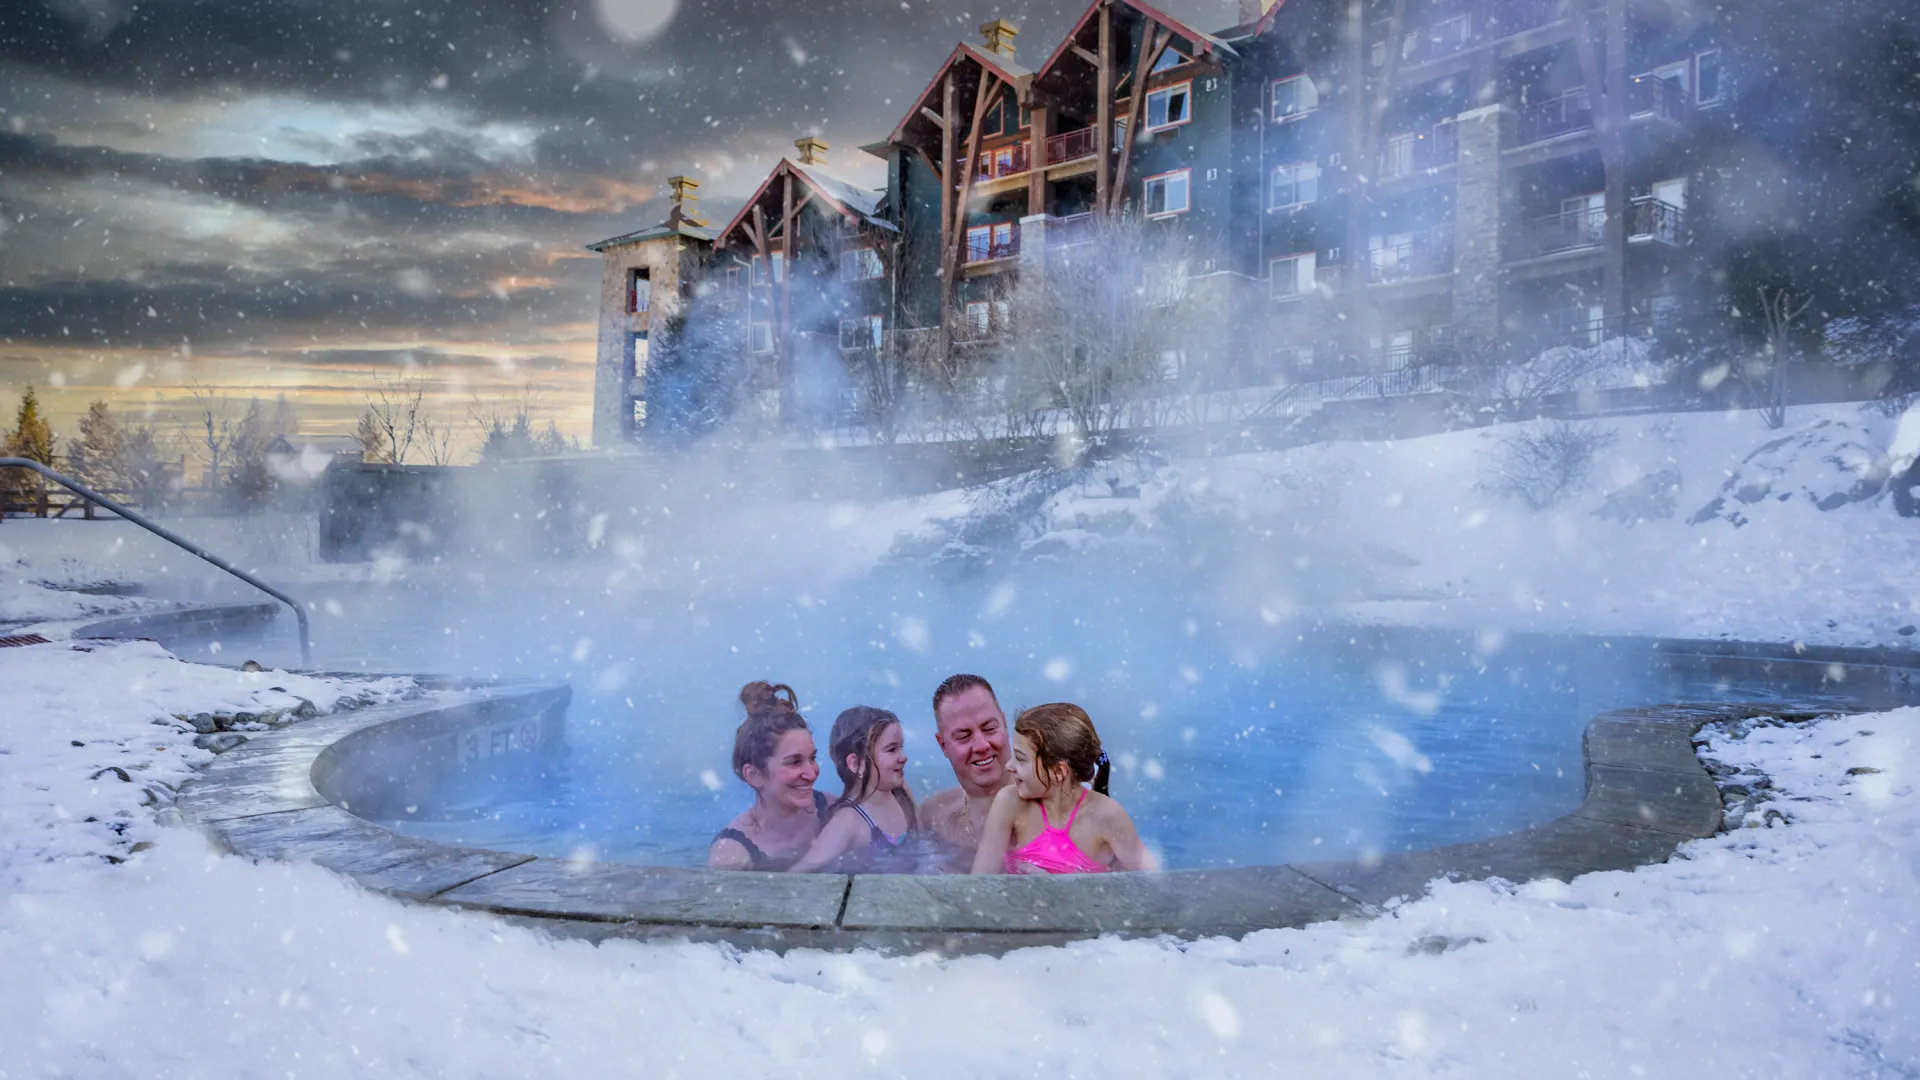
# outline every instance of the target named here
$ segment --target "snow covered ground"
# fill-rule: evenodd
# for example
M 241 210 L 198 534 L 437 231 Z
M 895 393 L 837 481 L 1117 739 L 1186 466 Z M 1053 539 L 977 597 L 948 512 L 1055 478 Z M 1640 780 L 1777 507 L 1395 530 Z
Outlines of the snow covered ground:
M 1589 875 L 1569 885 L 1444 884 L 1379 919 L 1196 943 L 1098 941 L 989 958 L 747 953 L 712 946 L 561 943 L 487 918 L 388 901 L 313 866 L 259 865 L 216 854 L 196 832 L 155 827 L 140 795 L 154 780 L 177 781 L 202 756 L 170 712 L 281 701 L 263 683 L 324 702 L 365 688 L 181 665 L 151 645 L 106 646 L 85 655 L 61 644 L 0 651 L 0 685 L 9 688 L 0 764 L 6 843 L 0 857 L 0 1076 L 293 1076 L 764 1075 L 803 1067 L 827 1075 L 1100 1075 L 1903 1077 L 1920 1074 L 1920 1032 L 1908 1020 L 1920 994 L 1920 798 L 1920 709 L 1750 730 L 1715 739 L 1713 758 L 1770 775 L 1786 820 L 1688 844 L 1675 862 L 1634 872 Z
M 217 854 L 199 834 L 156 823 L 172 786 L 210 756 L 176 714 L 344 707 L 413 687 L 181 664 L 154 644 L 54 644 L 0 652 L 0 1076 L 760 1075 L 799 1067 L 829 1075 L 1779 1076 L 1920 1077 L 1920 1032 L 1908 1020 L 1920 998 L 1919 709 L 1718 733 L 1708 755 L 1770 777 L 1777 796 L 1740 831 L 1689 844 L 1667 865 L 1555 884 L 1444 883 L 1375 920 L 1195 943 L 1098 941 L 987 958 L 741 953 L 717 946 L 559 943 L 495 920 L 386 900 L 312 866 L 260 865 Z M 1591 475 L 1544 512 L 1485 488 L 1488 462 L 1512 427 L 1388 443 L 1340 443 L 1210 461 L 1119 463 L 1023 505 L 1013 485 L 869 508 L 827 507 L 807 543 L 829 548 L 838 529 L 860 532 L 833 566 L 893 558 L 1059 562 L 1136 551 L 1178 553 L 1186 586 L 1207 592 L 1225 617 L 1269 621 L 1310 613 L 1425 625 L 1905 644 L 1920 613 L 1920 523 L 1895 515 L 1879 477 L 1910 451 L 1901 422 L 1847 406 L 1794 410 L 1784 431 L 1767 433 L 1749 413 L 1607 419 Z M 65 619 L 104 599 L 31 585 L 127 576 L 157 556 L 117 552 L 116 524 L 6 522 L 0 618 Z M 258 523 L 253 563 L 286 580 L 377 572 L 268 562 L 288 549 Z M 782 516 L 783 545 L 806 524 Z

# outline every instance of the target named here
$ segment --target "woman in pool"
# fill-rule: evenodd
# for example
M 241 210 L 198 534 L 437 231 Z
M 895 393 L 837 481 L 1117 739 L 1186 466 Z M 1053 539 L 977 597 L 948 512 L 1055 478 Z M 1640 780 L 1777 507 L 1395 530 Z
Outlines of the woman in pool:
M 862 870 L 884 869 L 907 860 L 903 846 L 916 824 L 915 806 L 904 776 L 906 762 L 901 725 L 893 712 L 867 706 L 855 706 L 838 715 L 831 731 L 830 746 L 834 765 L 845 787 L 842 796 L 831 805 L 819 834 L 804 856 L 790 868 L 796 872 L 808 872 L 833 866 L 837 869 Z
M 999 791 L 991 805 L 972 867 L 973 874 L 1026 873 L 1060 874 L 1157 869 L 1126 811 L 1106 794 L 1110 768 L 1091 718 L 1076 704 L 1054 703 L 1023 710 L 1015 720 L 1012 753 L 1013 783 Z M 1091 780 L 1091 793 L 1080 785 Z
M 740 699 L 748 715 L 737 730 L 732 762 L 735 773 L 755 791 L 755 802 L 715 836 L 709 851 L 710 869 L 784 871 L 803 855 L 819 833 L 828 799 L 813 788 L 819 774 L 814 743 L 805 720 L 800 716 L 792 688 L 754 681 L 741 688 Z

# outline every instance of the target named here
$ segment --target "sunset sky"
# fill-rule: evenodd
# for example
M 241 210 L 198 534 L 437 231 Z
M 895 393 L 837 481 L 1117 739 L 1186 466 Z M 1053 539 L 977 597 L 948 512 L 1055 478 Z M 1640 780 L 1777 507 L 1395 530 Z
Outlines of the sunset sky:
M 375 381 L 410 375 L 429 379 L 438 408 L 452 417 L 529 385 L 566 432 L 587 433 L 599 260 L 582 245 L 654 223 L 665 214 L 664 178 L 684 171 L 699 178 L 708 216 L 723 222 L 797 136 L 817 132 L 830 143 L 832 168 L 877 187 L 884 169 L 856 146 L 883 137 L 956 40 L 977 38 L 979 22 L 1005 16 L 1020 25 L 1019 56 L 1036 66 L 1085 5 L 1081 0 L 467 0 L 8 0 L 0 6 L 0 396 L 8 415 L 26 383 L 39 385 L 61 435 L 94 398 L 172 418 L 196 384 L 235 396 L 289 394 L 310 433 L 348 432 Z M 1165 9 L 1210 29 L 1233 22 L 1233 0 L 1166 0 Z

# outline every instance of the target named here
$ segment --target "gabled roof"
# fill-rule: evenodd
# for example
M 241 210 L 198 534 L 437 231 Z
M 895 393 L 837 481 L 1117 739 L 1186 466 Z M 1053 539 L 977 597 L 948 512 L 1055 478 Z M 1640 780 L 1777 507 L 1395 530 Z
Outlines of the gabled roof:
M 1238 25 L 1216 32 L 1214 36 L 1228 43 L 1248 40 L 1266 33 L 1271 27 L 1280 9 L 1285 6 L 1286 0 L 1275 0 L 1260 18 L 1251 22 Z
M 1007 83 L 1017 88 L 1023 88 L 1033 73 L 1012 59 L 988 52 L 968 43 L 963 42 L 958 44 L 949 56 L 937 69 L 921 93 L 913 98 L 906 113 L 891 132 L 887 141 L 891 143 L 902 139 L 908 124 L 918 116 L 920 110 L 951 68 L 964 58 L 969 58 Z
M 614 237 L 586 245 L 587 250 L 598 252 L 620 244 L 667 237 L 675 235 L 702 242 L 711 242 L 716 238 L 711 230 L 682 223 L 677 226 L 664 222 L 643 230 Z
M 776 180 L 787 174 L 793 175 L 812 190 L 816 198 L 824 200 L 830 207 L 850 217 L 855 217 L 867 224 L 891 231 L 898 231 L 894 225 L 874 215 L 883 197 L 882 192 L 861 187 L 827 172 L 818 165 L 804 165 L 784 156 L 716 237 L 722 241 L 735 231 Z
M 1189 43 L 1197 53 L 1217 53 L 1229 56 L 1237 55 L 1231 45 L 1222 37 L 1197 30 L 1178 20 L 1139 0 L 1112 0 L 1112 6 L 1130 8 L 1152 21 L 1158 23 Z M 1053 52 L 1034 74 L 1035 80 L 1044 78 L 1063 57 L 1070 55 L 1070 47 L 1107 0 L 1093 0 Z

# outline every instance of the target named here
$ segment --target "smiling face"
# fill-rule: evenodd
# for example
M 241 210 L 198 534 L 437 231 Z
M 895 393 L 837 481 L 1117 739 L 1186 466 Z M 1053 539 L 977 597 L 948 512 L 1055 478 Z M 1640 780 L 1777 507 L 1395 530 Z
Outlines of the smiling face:
M 1005 785 L 1008 779 L 1009 746 L 1006 720 L 992 693 L 984 687 L 974 686 L 942 700 L 936 714 L 936 741 L 952 767 L 958 784 L 970 795 L 990 795 Z
M 902 727 L 898 722 L 888 723 L 880 733 L 874 745 L 874 763 L 877 770 L 877 782 L 873 790 L 884 792 L 902 788 L 905 784 L 904 776 L 908 758 L 905 752 Z
M 794 809 L 811 811 L 814 807 L 813 790 L 820 771 L 817 763 L 815 746 L 809 730 L 801 728 L 784 732 L 775 745 L 774 751 L 763 769 L 750 763 L 743 768 L 743 779 L 756 790 L 761 801 Z
M 1036 749 L 1032 741 L 1025 735 L 1016 733 L 1013 740 L 1011 769 L 1012 781 L 1018 795 L 1023 799 L 1036 800 L 1044 796 L 1051 785 L 1041 774 Z

